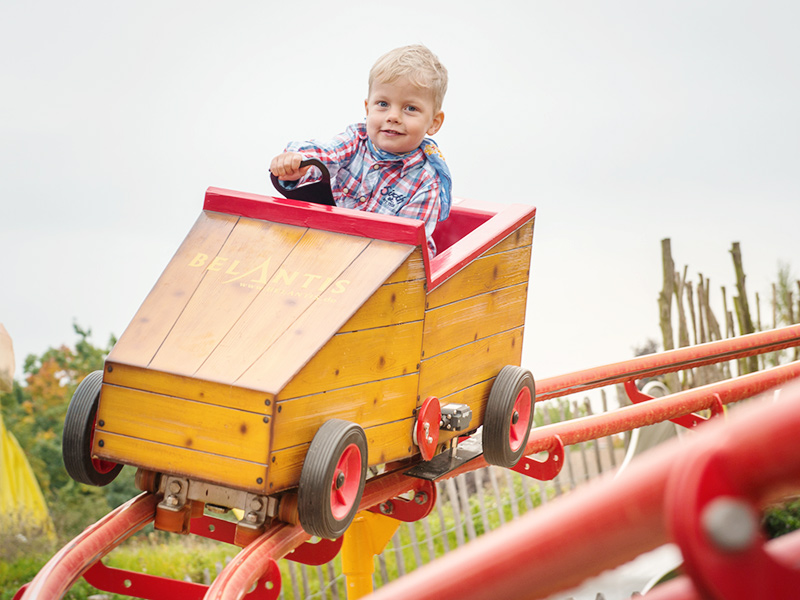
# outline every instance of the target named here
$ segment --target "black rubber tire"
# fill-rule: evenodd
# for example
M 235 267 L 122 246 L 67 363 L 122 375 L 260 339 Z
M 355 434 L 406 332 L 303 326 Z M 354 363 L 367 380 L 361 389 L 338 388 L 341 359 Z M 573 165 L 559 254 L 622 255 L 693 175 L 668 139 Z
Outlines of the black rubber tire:
M 535 385 L 533 376 L 529 371 L 520 367 L 509 365 L 502 369 L 492 386 L 487 403 L 483 428 L 483 446 L 485 460 L 491 464 L 508 468 L 513 467 L 523 455 L 533 420 L 535 397 Z M 521 445 L 515 450 L 510 446 L 509 438 L 516 401 L 525 386 L 529 388 L 531 403 L 523 440 Z
M 312 439 L 301 473 L 298 492 L 298 513 L 301 526 L 309 534 L 328 539 L 337 539 L 346 531 L 357 512 L 365 486 L 367 465 L 367 442 L 365 433 L 359 425 L 339 419 L 331 419 L 323 424 Z M 354 443 L 360 453 L 360 473 L 351 473 L 351 477 L 358 476 L 358 486 L 356 495 L 346 514 L 337 518 L 332 509 L 332 489 L 337 467 L 346 450 Z
M 67 410 L 62 440 L 62 451 L 65 468 L 72 479 L 80 483 L 101 487 L 107 485 L 116 478 L 124 465 L 118 464 L 106 472 L 98 471 L 93 463 L 91 453 L 92 438 L 98 406 L 103 374 L 103 371 L 94 371 L 85 377 L 76 388 Z

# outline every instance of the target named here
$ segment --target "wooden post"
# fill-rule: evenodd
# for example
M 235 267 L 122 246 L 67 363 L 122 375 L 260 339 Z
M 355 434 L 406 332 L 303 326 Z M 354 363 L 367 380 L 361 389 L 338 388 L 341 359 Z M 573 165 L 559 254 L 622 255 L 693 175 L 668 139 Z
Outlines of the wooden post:
M 741 252 L 739 242 L 734 242 L 731 249 L 737 281 L 737 289 L 739 294 L 738 313 L 740 320 L 740 333 L 744 335 L 754 333 L 755 329 L 753 325 L 748 302 L 745 285 L 745 281 L 746 277 L 743 270 Z M 758 371 L 758 363 L 756 357 L 752 356 L 742 360 L 746 363 L 746 373 Z
M 706 312 L 704 306 L 706 296 L 704 286 L 704 278 L 702 273 L 698 273 L 699 280 L 698 287 L 698 302 L 699 324 L 700 343 L 704 343 L 708 341 L 706 336 L 705 323 L 705 316 Z
M 671 318 L 671 303 L 674 290 L 674 263 L 671 254 L 671 240 L 665 237 L 662 241 L 663 287 L 658 299 L 660 320 L 664 350 L 671 350 L 675 348 Z M 676 373 L 672 373 L 665 376 L 666 384 L 673 393 L 681 391 L 680 382 Z

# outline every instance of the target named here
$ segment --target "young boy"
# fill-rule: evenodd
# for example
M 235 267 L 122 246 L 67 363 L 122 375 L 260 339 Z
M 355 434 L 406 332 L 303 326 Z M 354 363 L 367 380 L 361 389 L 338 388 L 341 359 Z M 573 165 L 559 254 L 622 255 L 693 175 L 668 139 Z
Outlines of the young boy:
M 309 167 L 300 169 L 301 160 L 317 157 L 330 171 L 333 196 L 337 206 L 424 220 L 431 256 L 435 255 L 435 246 L 431 238 L 437 222 L 448 218 L 451 201 L 451 185 L 450 172 L 438 147 L 427 135 L 434 135 L 442 125 L 445 116 L 441 108 L 447 85 L 447 71 L 432 52 L 423 45 L 410 45 L 392 50 L 377 60 L 370 72 L 365 122 L 348 127 L 345 132 L 328 141 L 290 142 L 284 152 L 271 160 L 270 170 L 288 190 L 312 178 Z

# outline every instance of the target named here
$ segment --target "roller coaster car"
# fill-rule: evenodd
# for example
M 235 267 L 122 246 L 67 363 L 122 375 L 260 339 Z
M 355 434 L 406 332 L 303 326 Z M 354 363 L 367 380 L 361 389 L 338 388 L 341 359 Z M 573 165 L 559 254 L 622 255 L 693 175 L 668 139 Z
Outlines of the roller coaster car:
M 192 506 L 245 509 L 241 525 L 257 528 L 294 510 L 306 532 L 325 538 L 339 537 L 358 510 L 368 467 L 403 461 L 411 465 L 451 450 L 459 438 L 483 425 L 483 451 L 488 462 L 513 467 L 524 450 L 533 417 L 534 381 L 520 365 L 535 208 L 464 202 L 454 204 L 449 219 L 438 224 L 434 238 L 440 252 L 430 259 L 422 221 L 218 189 L 208 188 L 202 213 L 99 371 L 88 376 L 76 390 L 65 421 L 64 460 L 71 477 L 86 484 L 106 485 L 126 463 L 138 467 L 137 482 L 142 489 L 164 493 L 158 514 L 173 515 L 180 524 L 162 524 L 161 529 L 185 529 Z

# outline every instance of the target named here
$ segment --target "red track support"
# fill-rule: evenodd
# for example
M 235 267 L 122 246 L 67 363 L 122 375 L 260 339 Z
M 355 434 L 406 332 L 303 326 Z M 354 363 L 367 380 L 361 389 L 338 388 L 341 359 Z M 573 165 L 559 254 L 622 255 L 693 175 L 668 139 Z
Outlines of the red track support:
M 156 506 L 159 500 L 155 495 L 144 493 L 122 505 L 88 528 L 57 553 L 42 569 L 27 587 L 21 596 L 22 600 L 61 598 L 77 580 L 93 564 L 107 554 L 121 542 L 153 520 Z
M 728 420 L 709 423 L 691 439 L 665 444 L 632 464 L 616 478 L 607 475 L 527 514 L 517 520 L 375 592 L 374 600 L 425 598 L 469 600 L 496 597 L 538 599 L 565 590 L 602 571 L 628 561 L 673 539 L 700 568 L 694 575 L 708 598 L 738 600 L 795 598 L 798 589 L 797 572 L 783 566 L 766 553 L 763 540 L 757 535 L 743 538 L 737 551 L 708 548 L 714 535 L 713 526 L 705 525 L 708 507 L 721 498 L 732 498 L 745 506 L 758 507 L 790 490 L 800 489 L 800 389 L 794 387 L 790 396 L 773 404 L 758 403 L 741 409 Z M 781 552 L 781 560 L 798 555 L 800 532 L 769 550 Z M 653 595 L 660 600 L 702 596 Z M 734 588 L 728 582 L 752 582 L 746 587 Z M 775 578 L 775 583 L 762 586 L 765 574 Z M 680 594 L 691 588 L 685 582 L 678 585 Z M 736 553 L 748 553 L 749 561 Z
M 727 428 L 711 421 L 685 446 L 669 445 L 648 453 L 648 461 L 634 461 L 617 480 L 600 479 L 515 521 L 512 527 L 498 530 L 379 591 L 375 598 L 485 598 L 504 594 L 517 598 L 539 598 L 581 582 L 585 578 L 626 561 L 675 538 L 700 567 L 693 575 L 710 598 L 717 593 L 718 578 L 734 579 L 750 563 L 762 565 L 776 579 L 787 583 L 794 573 L 773 565 L 761 539 L 752 541 L 746 550 L 752 552 L 750 562 L 733 566 L 726 556 L 704 563 L 713 554 L 698 535 L 699 517 L 722 491 L 745 505 L 758 506 L 773 493 L 785 492 L 784 483 L 800 487 L 800 450 L 796 441 L 800 425 L 800 390 L 795 390 L 794 402 L 783 402 L 749 414 Z M 748 398 L 800 376 L 799 362 L 611 411 L 532 430 L 525 454 L 549 453 L 545 462 L 525 458 L 517 470 L 544 479 L 555 477 L 563 462 L 563 447 L 604 437 Z M 150 576 L 123 575 L 99 562 L 113 548 L 153 519 L 159 497 L 144 493 L 108 515 L 65 546 L 16 597 L 28 600 L 61 598 L 80 576 L 124 585 L 124 592 L 143 598 L 163 599 L 166 588 Z M 537 401 L 608 385 L 800 345 L 800 324 L 792 327 L 672 351 L 538 381 Z M 241 551 L 210 587 L 189 583 L 171 596 L 220 600 L 242 599 L 255 584 L 251 598 L 276 598 L 280 590 L 280 577 L 275 562 L 303 544 L 309 537 L 298 525 L 278 524 Z M 424 481 L 410 479 L 398 471 L 368 481 L 359 509 L 379 506 L 409 491 L 424 492 Z M 682 579 L 658 590 L 655 600 L 697 598 L 694 585 Z M 769 544 L 770 551 L 800 559 L 800 534 Z M 224 526 L 211 536 L 205 517 L 194 520 L 191 532 L 229 542 Z M 481 456 L 450 473 L 446 477 L 487 466 Z M 700 474 L 674 483 L 681 472 Z M 327 556 L 339 546 L 326 546 L 318 556 Z M 691 503 L 684 503 L 682 493 L 691 489 Z M 670 485 L 679 490 L 668 495 Z

